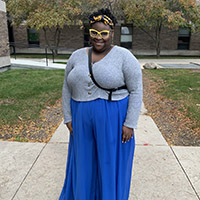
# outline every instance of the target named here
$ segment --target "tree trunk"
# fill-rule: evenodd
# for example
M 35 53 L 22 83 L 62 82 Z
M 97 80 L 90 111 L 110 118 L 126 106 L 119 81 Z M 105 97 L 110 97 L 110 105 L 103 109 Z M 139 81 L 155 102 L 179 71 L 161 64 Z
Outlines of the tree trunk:
M 43 28 L 45 40 L 47 46 L 50 47 L 49 41 L 48 41 L 47 37 L 47 33 L 45 28 Z
M 49 42 L 47 35 L 47 31 L 46 28 L 43 28 L 45 40 L 46 44 L 51 51 L 54 57 L 55 56 L 58 54 L 58 50 L 57 49 L 59 45 L 60 39 L 61 30 L 60 27 L 57 27 L 54 34 L 54 46 L 52 47 Z
M 57 25 L 54 35 L 54 47 L 52 49 L 52 53 L 55 55 L 59 54 L 58 53 L 58 49 L 57 49 L 59 45 L 60 40 L 61 28 L 58 26 Z
M 156 55 L 158 59 L 160 56 L 160 41 L 159 38 L 156 42 Z
M 56 42 L 56 47 L 59 47 L 60 40 L 61 30 L 59 27 L 58 32 Z
M 158 59 L 160 56 L 160 51 L 161 51 L 160 47 L 161 35 L 162 24 L 158 19 L 156 30 L 156 55 Z
M 57 37 L 58 29 L 59 29 L 57 26 L 54 34 L 54 46 L 52 50 L 53 55 L 57 55 L 58 54 L 57 47 Z

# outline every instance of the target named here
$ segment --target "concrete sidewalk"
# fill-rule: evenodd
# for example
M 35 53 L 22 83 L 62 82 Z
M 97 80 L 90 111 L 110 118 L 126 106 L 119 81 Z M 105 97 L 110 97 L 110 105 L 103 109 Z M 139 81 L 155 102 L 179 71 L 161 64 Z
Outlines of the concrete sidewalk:
M 192 147 L 168 146 L 151 117 L 147 116 L 143 106 L 139 121 L 139 126 L 135 133 L 136 141 L 136 146 L 131 187 L 130 192 L 130 200 L 200 200 L 200 147 Z M 0 200 L 57 200 L 60 194 L 64 182 L 67 154 L 67 148 L 69 141 L 69 133 L 64 124 L 62 122 L 48 143 L 24 143 L 0 141 Z
M 144 105 L 139 120 L 139 126 L 135 133 L 136 141 L 136 146 L 131 187 L 130 192 L 130 200 L 200 200 L 200 147 L 168 146 L 151 117 L 146 115 Z M 48 143 L 25 143 L 0 141 L 0 200 L 57 200 L 60 194 L 64 181 L 67 156 L 67 148 L 69 141 L 69 133 L 64 124 L 62 122 Z M 64 69 L 66 65 L 62 64 L 55 64 L 50 62 L 47 68 L 45 60 L 11 59 L 12 66 L 26 68 Z M 143 59 L 139 61 L 141 65 L 147 62 L 181 64 L 186 64 L 192 62 L 200 63 L 200 59 L 185 60 L 181 59 L 176 61 L 172 59 L 148 60 Z
M 158 58 L 160 59 L 138 59 L 141 65 L 146 63 L 149 62 L 153 62 L 159 64 L 157 65 L 166 64 L 193 64 L 200 65 L 200 57 L 199 59 L 187 58 L 183 59 L 179 59 L 175 58 L 175 59 L 170 58 L 172 59 L 168 59 L 164 58 L 166 59 Z
M 11 62 L 11 67 L 14 68 L 31 68 L 50 69 L 65 69 L 66 65 L 67 64 L 61 64 L 53 63 L 51 59 L 48 59 L 48 67 L 46 63 L 46 59 L 25 59 L 20 58 L 14 59 L 12 57 Z M 162 68 L 172 68 L 171 66 L 173 65 L 178 68 L 181 68 L 180 64 L 181 66 L 182 64 L 182 68 L 188 68 L 185 66 L 189 65 L 193 67 L 190 68 L 193 68 L 200 69 L 200 59 L 191 59 L 187 58 L 189 59 L 138 59 L 140 63 L 142 68 L 144 64 L 149 62 L 153 62 L 159 65 L 161 69 Z M 69 60 L 57 60 L 57 61 L 61 62 L 66 62 Z
M 53 63 L 52 59 L 48 59 L 47 61 L 47 63 L 45 58 L 43 59 L 32 59 L 26 58 L 28 59 L 24 58 L 23 59 L 21 58 L 16 58 L 18 59 L 11 58 L 11 67 L 14 68 L 32 68 L 36 69 L 34 68 L 45 69 L 65 69 L 66 65 L 67 64 L 63 64 Z M 58 61 L 66 62 L 69 60 L 60 60 Z

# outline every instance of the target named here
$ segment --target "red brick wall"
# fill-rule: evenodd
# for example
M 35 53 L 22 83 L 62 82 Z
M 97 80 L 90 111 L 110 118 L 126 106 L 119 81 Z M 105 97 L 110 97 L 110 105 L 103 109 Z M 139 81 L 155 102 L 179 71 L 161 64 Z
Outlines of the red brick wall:
M 200 50 L 200 33 L 196 34 L 198 33 L 192 33 L 190 40 L 190 48 L 188 49 L 193 50 Z
M 114 29 L 114 35 L 113 44 L 116 45 L 120 46 L 120 41 L 121 27 L 120 26 L 116 26 Z
M 178 46 L 178 31 L 165 28 L 164 28 L 161 35 L 161 50 L 177 50 Z
M 28 41 L 27 30 L 26 26 L 22 25 L 21 25 L 18 27 L 14 26 L 13 29 L 14 39 L 15 43 L 19 43 L 23 45 L 24 43 L 24 45 L 28 45 Z
M 80 29 L 80 26 L 72 26 L 68 27 L 64 27 L 62 31 L 61 30 L 60 41 L 59 46 L 62 47 L 69 48 L 73 48 L 75 49 L 83 47 L 84 43 L 84 39 L 83 30 Z M 42 31 L 40 31 L 40 45 L 42 46 L 46 45 L 45 41 L 44 32 Z M 51 45 L 53 45 L 54 41 L 53 39 L 53 35 L 49 30 L 47 33 L 47 36 L 49 40 Z M 54 33 L 54 31 L 51 32 Z
M 155 43 L 154 41 L 148 34 L 141 30 L 135 27 L 133 29 L 133 42 L 132 46 L 133 50 L 155 50 Z M 178 32 L 173 30 L 167 29 L 163 29 L 162 33 L 161 34 L 161 39 L 160 43 L 161 47 L 161 50 L 175 50 L 177 49 L 178 41 Z M 153 36 L 153 30 L 147 30 L 147 32 L 151 32 Z
M 60 40 L 60 47 L 70 48 L 75 49 L 80 48 L 84 46 L 84 30 L 80 29 L 80 26 L 77 26 L 73 25 L 75 26 L 66 27 L 62 30 Z M 133 27 L 133 36 L 132 49 L 135 50 L 155 50 L 155 42 L 145 33 L 139 29 Z M 177 50 L 178 44 L 178 31 L 172 30 L 166 28 L 162 31 L 161 40 L 161 50 Z M 28 45 L 27 34 L 27 30 L 25 26 L 22 25 L 17 28 L 18 27 L 14 27 L 14 39 L 16 43 L 20 43 Z M 191 36 L 190 46 L 190 50 L 200 50 L 200 34 L 194 34 L 194 32 Z M 114 30 L 115 31 L 114 35 L 113 44 L 121 46 L 120 45 L 120 26 L 116 26 Z M 44 32 L 40 30 L 40 46 L 44 46 L 46 45 L 44 37 Z M 48 37 L 51 44 L 52 46 L 53 44 L 53 34 L 48 31 L 47 36 Z M 152 29 L 147 31 L 152 32 Z
M 132 49 L 135 50 L 154 50 L 155 48 L 155 46 L 153 40 L 145 33 L 139 29 L 138 29 L 135 27 L 133 27 L 133 36 Z

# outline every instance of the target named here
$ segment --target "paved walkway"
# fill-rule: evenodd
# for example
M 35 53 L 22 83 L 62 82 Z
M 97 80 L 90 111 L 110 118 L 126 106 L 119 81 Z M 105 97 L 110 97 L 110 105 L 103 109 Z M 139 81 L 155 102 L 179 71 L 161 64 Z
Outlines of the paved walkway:
M 153 62 L 156 63 L 162 68 L 195 68 L 200 69 L 200 59 L 139 59 L 139 61 L 141 65 L 141 68 L 145 63 L 149 62 Z M 51 59 L 46 62 L 46 59 L 31 59 L 33 60 L 28 59 L 24 59 L 18 58 L 16 59 L 12 58 L 11 61 L 12 66 L 16 68 L 18 67 L 23 68 L 35 68 L 54 69 L 65 69 L 66 64 L 59 64 L 53 63 Z M 59 61 L 66 62 L 69 60 L 56 60 Z
M 196 65 L 197 69 L 198 68 L 200 67 L 200 58 L 198 59 L 192 59 L 188 58 L 186 59 L 139 59 L 139 61 L 141 65 L 141 66 L 146 63 L 148 62 L 152 62 L 156 63 L 162 67 L 163 63 L 164 64 L 166 69 L 168 67 L 166 66 L 175 65 L 182 65 L 182 69 L 183 68 L 188 64 L 190 65 L 192 64 Z
M 139 125 L 135 135 L 136 139 L 136 146 L 132 179 L 129 200 L 200 200 L 200 147 L 169 146 L 158 129 L 151 117 L 147 116 L 144 105 L 139 120 Z M 0 141 L 0 200 L 57 200 L 62 188 L 65 176 L 65 171 L 67 155 L 67 148 L 69 141 L 69 132 L 62 122 L 48 143 L 25 143 Z
M 46 61 L 45 57 L 44 59 L 28 59 L 22 58 L 24 59 L 18 58 L 16 59 L 12 58 L 11 61 L 11 67 L 16 68 L 32 68 L 49 69 L 65 69 L 66 65 L 64 64 L 53 63 L 51 58 Z M 60 60 L 58 61 L 66 62 L 69 60 Z

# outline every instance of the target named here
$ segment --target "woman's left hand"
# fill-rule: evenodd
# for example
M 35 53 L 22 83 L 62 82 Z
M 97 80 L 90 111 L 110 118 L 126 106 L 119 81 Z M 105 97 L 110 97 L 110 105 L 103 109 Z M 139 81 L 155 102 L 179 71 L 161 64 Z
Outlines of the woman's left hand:
M 133 136 L 133 128 L 128 128 L 130 127 L 123 126 L 122 129 L 122 143 L 125 143 L 129 141 Z

